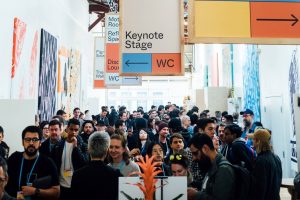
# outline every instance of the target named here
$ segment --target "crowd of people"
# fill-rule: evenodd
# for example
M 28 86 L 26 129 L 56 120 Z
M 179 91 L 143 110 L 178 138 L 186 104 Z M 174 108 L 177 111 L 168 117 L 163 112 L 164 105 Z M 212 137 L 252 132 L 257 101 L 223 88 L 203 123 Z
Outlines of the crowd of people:
M 27 126 L 22 133 L 22 144 L 25 152 L 14 152 L 9 156 L 9 146 L 3 141 L 4 131 L 0 126 L 0 181 L 2 185 L 0 192 L 3 199 L 59 199 L 63 200 L 76 199 L 118 199 L 118 178 L 122 176 L 137 176 L 135 172 L 142 172 L 137 163 L 145 156 L 154 157 L 153 162 L 158 162 L 157 169 L 162 171 L 157 176 L 182 176 L 187 178 L 187 189 L 188 199 L 195 200 L 216 199 L 229 200 L 240 199 L 275 200 L 280 199 L 279 194 L 282 176 L 281 160 L 272 151 L 272 147 L 270 143 L 271 131 L 264 128 L 262 124 L 254 121 L 254 114 L 250 108 L 230 116 L 227 112 L 215 111 L 213 118 L 208 110 L 201 111 L 195 106 L 187 111 L 173 104 L 169 104 L 165 106 L 154 106 L 146 113 L 141 106 L 131 113 L 127 111 L 125 106 L 121 106 L 117 109 L 103 106 L 100 113 L 96 115 L 91 115 L 88 110 L 82 113 L 79 108 L 74 108 L 72 118 L 67 119 L 67 113 L 60 109 L 50 121 L 43 121 L 37 126 Z M 241 189 L 241 174 L 236 171 L 241 169 L 249 178 L 247 191 Z M 239 115 L 244 119 L 241 127 L 238 122 Z M 240 195 L 241 191 L 245 193 Z

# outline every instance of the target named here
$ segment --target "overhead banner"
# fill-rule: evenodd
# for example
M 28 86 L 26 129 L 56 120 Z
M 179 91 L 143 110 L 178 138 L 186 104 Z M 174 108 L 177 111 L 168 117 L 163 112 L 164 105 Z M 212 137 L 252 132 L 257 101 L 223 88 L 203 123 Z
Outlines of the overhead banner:
M 183 43 L 184 39 L 183 34 L 183 2 L 180 0 L 176 1 L 172 0 L 122 0 L 120 8 L 120 18 L 121 22 L 120 31 L 120 41 L 121 49 L 120 54 L 121 68 L 120 75 L 127 75 L 183 75 L 184 71 L 182 55 L 183 55 Z
M 94 62 L 94 89 L 101 89 L 105 87 L 104 80 L 104 69 L 105 61 L 104 63 L 105 58 L 104 49 L 104 44 L 105 38 L 103 37 L 96 37 L 95 39 L 95 43 Z
M 300 23 L 298 22 L 300 17 L 300 2 L 296 0 L 267 0 L 261 3 L 259 0 L 249 1 L 229 1 L 189 0 L 188 4 L 189 12 L 188 16 L 189 20 L 189 31 L 189 42 L 194 43 L 240 43 L 263 44 L 300 44 Z
M 128 77 L 120 76 L 119 71 L 120 73 L 119 60 L 119 15 L 117 14 L 106 14 L 106 19 L 105 23 L 106 31 L 106 42 L 105 49 L 106 47 L 105 64 L 105 86 L 109 86 L 128 85 L 141 85 L 142 81 L 141 77 L 136 76 L 134 77 Z

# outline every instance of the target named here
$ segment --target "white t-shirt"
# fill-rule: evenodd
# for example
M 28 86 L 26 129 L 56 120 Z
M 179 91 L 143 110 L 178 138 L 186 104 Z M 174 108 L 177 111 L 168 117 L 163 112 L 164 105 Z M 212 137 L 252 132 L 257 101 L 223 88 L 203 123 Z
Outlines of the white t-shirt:
M 65 142 L 65 145 L 63 150 L 61 166 L 60 171 L 59 182 L 60 180 L 60 185 L 64 187 L 69 188 L 71 187 L 71 182 L 74 169 L 72 163 L 72 158 L 71 160 L 73 148 L 73 143 L 71 143 Z M 67 174 L 66 172 L 67 170 Z

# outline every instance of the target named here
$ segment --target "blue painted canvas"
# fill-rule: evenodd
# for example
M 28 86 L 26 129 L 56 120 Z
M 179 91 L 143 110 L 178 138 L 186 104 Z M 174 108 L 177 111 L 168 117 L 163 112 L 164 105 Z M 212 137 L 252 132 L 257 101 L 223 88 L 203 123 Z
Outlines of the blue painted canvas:
M 254 113 L 254 121 L 260 121 L 261 119 L 260 106 L 260 91 L 259 70 L 259 59 L 257 51 L 257 45 L 247 45 L 247 54 L 246 62 L 243 68 L 243 76 L 244 104 L 244 109 L 248 108 L 252 110 Z

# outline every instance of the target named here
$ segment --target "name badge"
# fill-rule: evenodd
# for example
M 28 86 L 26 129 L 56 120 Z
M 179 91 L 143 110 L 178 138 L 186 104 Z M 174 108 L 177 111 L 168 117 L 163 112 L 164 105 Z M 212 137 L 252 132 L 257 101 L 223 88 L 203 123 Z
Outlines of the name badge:
M 73 171 L 71 170 L 64 170 L 63 176 L 66 177 L 72 177 L 73 173 Z
M 17 194 L 17 200 L 24 200 L 24 198 L 23 191 L 18 191 Z

